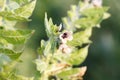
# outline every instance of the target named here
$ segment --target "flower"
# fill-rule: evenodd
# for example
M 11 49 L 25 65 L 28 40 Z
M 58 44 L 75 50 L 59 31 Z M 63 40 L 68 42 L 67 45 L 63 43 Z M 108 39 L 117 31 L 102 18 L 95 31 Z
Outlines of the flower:
M 59 46 L 59 50 L 60 50 L 64 53 L 71 53 L 72 51 L 72 49 L 68 46 L 66 44 L 62 44 Z
M 101 7 L 102 5 L 102 0 L 92 0 L 92 4 L 96 7 Z
M 72 32 L 71 31 L 67 31 L 61 34 L 60 35 L 59 37 L 62 43 L 67 43 L 67 41 L 71 41 L 73 39 Z

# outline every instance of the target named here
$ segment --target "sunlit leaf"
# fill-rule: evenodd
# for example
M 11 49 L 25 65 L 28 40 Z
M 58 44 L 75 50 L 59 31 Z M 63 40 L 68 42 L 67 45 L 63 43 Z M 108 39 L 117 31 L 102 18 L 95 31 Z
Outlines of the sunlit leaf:
M 0 48 L 0 53 L 4 54 L 8 56 L 12 59 L 14 60 L 19 58 L 22 52 L 16 52 L 12 50 L 5 48 Z
M 44 55 L 46 55 L 50 53 L 51 51 L 51 44 L 49 40 L 47 43 L 46 41 L 46 45 L 44 51 Z
M 10 77 L 10 79 L 14 80 L 18 79 L 16 80 L 34 80 L 34 78 L 32 77 L 27 77 L 20 75 L 15 74 L 13 73 Z
M 1 37 L 7 41 L 8 42 L 12 44 L 18 44 L 25 43 L 27 39 L 31 36 L 32 31 L 28 30 L 0 30 L 0 37 Z
M 7 11 L 8 10 L 13 10 L 19 8 L 20 6 L 17 2 L 10 0 L 6 0 L 6 7 L 5 5 Z
M 107 13 L 104 13 L 103 19 L 106 19 L 110 17 L 111 15 L 110 14 L 106 12 Z
M 72 65 L 78 65 L 82 63 L 86 58 L 88 53 L 88 47 L 89 46 L 85 47 L 76 51 L 73 53 L 71 53 L 70 58 L 69 56 L 67 62 L 71 64 Z
M 35 6 L 36 0 L 33 1 L 21 7 L 16 9 L 13 11 L 2 11 L 0 12 L 0 16 L 1 16 L 9 20 L 13 20 L 22 21 L 29 21 L 28 18 L 29 17 L 31 16 Z
M 26 18 L 30 17 L 35 7 L 36 0 L 34 0 L 30 2 L 23 6 L 19 8 L 14 11 L 16 15 L 17 14 L 19 16 Z
M 43 61 L 39 59 L 36 59 L 35 62 L 37 66 L 37 70 L 41 72 L 41 73 L 46 70 L 47 66 L 47 64 Z
M 49 19 L 47 19 L 47 14 L 45 14 L 45 18 L 44 21 L 46 29 L 46 32 L 48 37 L 51 36 L 52 32 L 51 27 L 53 24 L 52 19 L 47 20 Z
M 0 16 L 1 16 L 7 19 L 13 21 L 11 20 L 24 21 L 28 21 L 28 19 L 24 17 L 17 15 L 14 13 L 10 11 L 2 11 L 1 13 L 0 11 Z
M 85 73 L 86 71 L 86 67 L 76 68 L 70 68 L 72 67 L 68 68 L 62 71 L 58 74 L 56 75 L 60 78 L 66 80 L 71 80 L 69 79 L 74 80 L 82 79 L 82 77 Z
M 0 68 L 2 68 L 2 66 L 7 64 L 11 61 L 8 56 L 7 56 L 4 54 L 0 54 Z M 0 53 L 1 53 L 1 52 L 0 51 Z
M 2 11 L 4 9 L 6 0 L 0 0 L 0 11 Z
M 25 4 L 31 1 L 32 0 L 11 0 L 14 1 L 21 5 Z
M 73 35 L 73 40 L 68 42 L 67 44 L 71 46 L 81 46 L 83 44 L 92 42 L 89 40 L 89 36 L 90 37 L 92 33 L 92 29 L 90 28 L 87 29 L 83 31 L 77 32 L 74 34 Z
M 61 73 L 57 74 L 57 76 L 61 78 L 66 80 L 67 78 L 67 80 L 70 79 L 70 76 L 76 74 L 80 72 L 80 69 L 78 68 L 69 68 L 67 69 L 62 71 Z
M 41 40 L 41 45 L 39 49 L 38 47 L 38 52 L 41 56 L 44 52 L 46 42 L 43 40 Z

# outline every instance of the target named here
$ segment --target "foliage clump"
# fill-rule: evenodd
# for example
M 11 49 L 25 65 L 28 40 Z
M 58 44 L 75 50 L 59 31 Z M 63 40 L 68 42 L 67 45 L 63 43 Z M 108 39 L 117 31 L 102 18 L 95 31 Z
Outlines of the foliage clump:
M 68 16 L 63 18 L 62 17 L 62 22 L 59 26 L 54 24 L 51 18 L 48 21 L 47 14 L 45 14 L 45 19 L 44 19 L 46 31 L 48 39 L 47 41 L 43 40 L 41 40 L 41 45 L 39 49 L 38 50 L 39 58 L 38 58 L 34 61 L 36 65 L 36 70 L 38 73 L 37 75 L 32 77 L 32 78 L 23 77 L 23 76 L 17 74 L 15 67 L 21 60 L 19 60 L 19 58 L 22 53 L 26 42 L 33 32 L 33 31 L 29 30 L 25 30 L 17 29 L 16 27 L 16 23 L 19 22 L 30 21 L 29 17 L 30 17 L 33 11 L 35 6 L 36 0 L 1 0 L 0 3 L 0 80 L 81 80 L 87 69 L 87 67 L 86 66 L 82 67 L 76 67 L 74 66 L 79 66 L 86 58 L 88 54 L 88 50 L 89 46 L 92 41 L 89 39 L 92 33 L 93 26 L 94 27 L 100 27 L 100 22 L 105 19 L 109 17 L 109 15 L 106 11 L 108 10 L 108 7 L 103 7 L 102 4 L 102 0 L 92 0 L 90 3 L 89 0 L 84 0 L 84 2 L 80 1 L 76 7 L 76 5 L 72 5 L 70 10 L 68 12 Z M 16 50 L 17 48 L 22 46 L 22 49 L 18 50 Z
M 41 80 L 62 80 L 80 80 L 84 79 L 82 77 L 85 73 L 87 68 L 86 66 L 82 67 L 73 67 L 75 66 L 79 66 L 86 58 L 88 54 L 88 50 L 89 46 L 92 41 L 89 39 L 92 33 L 93 26 L 94 27 L 100 27 L 100 22 L 105 19 L 109 17 L 109 15 L 106 11 L 108 10 L 108 7 L 104 7 L 102 6 L 102 2 L 98 2 L 101 0 L 94 0 L 90 2 L 88 1 L 90 0 L 86 0 L 83 2 L 80 1 L 78 5 L 73 5 L 71 6 L 71 10 L 68 11 L 68 16 L 63 18 L 62 19 L 63 23 L 62 23 L 58 26 L 54 24 L 51 18 L 48 21 L 47 16 L 47 14 L 45 14 L 45 23 L 46 31 L 48 38 L 48 40 L 47 41 L 43 40 L 41 41 L 41 45 L 38 51 L 40 56 L 40 58 L 35 60 L 35 62 L 37 66 L 37 70 L 40 71 L 41 76 L 40 79 Z
M 33 33 L 33 31 L 29 30 L 23 30 L 16 28 L 16 24 L 19 22 L 23 22 L 30 21 L 30 19 L 28 19 L 31 15 L 33 11 L 35 6 L 36 0 L 30 0 L 32 1 L 28 0 L 0 0 L 0 80 L 24 80 L 29 79 L 24 77 L 23 77 L 14 73 L 16 73 L 15 65 L 16 66 L 18 62 L 20 62 L 19 58 L 22 53 L 24 49 L 25 44 L 26 42 Z M 18 47 L 23 47 L 19 50 L 16 49 L 18 48 L 20 48 Z

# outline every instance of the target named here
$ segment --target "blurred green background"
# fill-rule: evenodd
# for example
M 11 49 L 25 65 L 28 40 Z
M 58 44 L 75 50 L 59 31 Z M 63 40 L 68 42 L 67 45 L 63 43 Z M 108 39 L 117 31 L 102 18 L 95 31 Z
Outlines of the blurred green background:
M 111 15 L 111 16 L 109 19 L 105 20 L 101 23 L 101 27 L 100 29 L 96 28 L 93 29 L 93 34 L 91 38 L 91 39 L 93 42 L 90 47 L 89 50 L 89 54 L 86 60 L 82 65 L 86 65 L 88 68 L 88 69 L 84 77 L 84 80 L 119 80 L 120 78 L 120 21 L 120 16 L 119 14 L 120 10 L 119 3 L 120 5 L 120 0 L 104 0 L 103 6 L 108 6 L 110 7 L 109 11 Z M 20 26 L 29 26 L 27 27 L 21 27 L 23 28 L 32 29 L 30 30 L 35 30 L 35 32 L 28 42 L 24 52 L 20 58 L 24 60 L 23 63 L 18 64 L 18 69 L 20 69 L 19 74 L 22 74 L 26 76 L 33 76 L 36 74 L 35 69 L 35 65 L 33 62 L 34 59 L 37 58 L 37 49 L 40 45 L 40 40 L 43 39 L 47 39 L 45 31 L 44 22 L 44 13 L 46 12 L 48 13 L 48 17 L 52 17 L 54 24 L 55 24 L 59 25 L 61 22 L 61 17 L 63 17 L 67 15 L 67 10 L 69 10 L 71 4 L 77 4 L 79 0 L 37 0 L 36 7 L 31 17 L 32 21 L 28 23 L 18 24 Z

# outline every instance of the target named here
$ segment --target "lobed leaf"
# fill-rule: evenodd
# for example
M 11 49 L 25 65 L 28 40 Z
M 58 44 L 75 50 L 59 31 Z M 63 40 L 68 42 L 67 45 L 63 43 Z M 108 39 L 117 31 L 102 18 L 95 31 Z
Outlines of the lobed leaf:
M 62 27 L 61 23 L 59 26 L 53 24 L 53 22 L 51 18 L 48 20 L 47 18 L 47 14 L 45 12 L 45 17 L 44 21 L 46 29 L 47 36 L 50 37 L 58 36 L 59 32 Z
M 14 13 L 15 12 L 7 11 L 1 11 L 0 13 L 0 17 L 1 16 L 9 20 L 14 21 L 30 21 L 28 19 L 24 17 Z
M 88 53 L 88 46 L 85 47 L 76 51 L 72 53 L 71 53 L 70 58 L 69 56 L 67 62 L 72 65 L 78 65 L 82 63 L 86 58 Z
M 4 54 L 8 56 L 13 60 L 15 60 L 19 58 L 22 53 L 23 52 L 16 52 L 10 49 L 4 48 L 0 48 L 0 53 Z
M 30 2 L 32 0 L 11 0 L 14 1 L 21 5 L 25 4 Z
M 45 55 L 49 54 L 51 51 L 51 42 L 49 41 L 47 41 L 45 46 L 44 53 L 43 51 L 44 55 Z
M 65 78 L 69 79 L 68 78 L 68 77 L 79 72 L 81 70 L 78 68 L 69 68 L 63 71 L 57 75 L 58 77 L 66 79 Z
M 10 78 L 12 80 L 34 80 L 34 78 L 32 77 L 26 77 L 21 75 L 13 74 L 12 74 Z
M 47 64 L 43 61 L 39 59 L 36 59 L 35 62 L 37 66 L 37 70 L 41 72 L 39 73 L 41 73 L 46 70 L 47 66 Z
M 0 0 L 0 11 L 1 11 L 5 8 L 5 4 L 6 0 Z
M 11 60 L 8 58 L 9 57 L 4 54 L 0 54 L 0 68 L 1 70 L 2 66 L 8 64 Z
M 78 28 L 85 28 L 92 27 L 96 27 L 96 25 L 98 25 L 104 18 L 104 14 L 108 8 L 104 7 L 106 8 L 102 7 L 104 8 L 90 8 L 85 10 L 81 12 L 82 16 L 81 18 L 75 21 L 75 26 Z
M 89 36 L 90 37 L 92 33 L 92 29 L 90 28 L 87 29 L 83 31 L 77 32 L 73 34 L 73 40 L 68 42 L 67 44 L 70 46 L 82 46 L 82 44 L 88 43 L 92 42 L 89 40 Z
M 5 41 L 5 39 L 8 43 L 15 44 L 21 44 L 26 42 L 26 41 L 30 36 L 32 32 L 33 31 L 27 30 L 0 30 L 0 37 L 4 39 L 3 41 Z
M 12 11 L 2 11 L 0 12 L 0 16 L 1 16 L 9 20 L 23 21 L 29 21 L 29 19 L 28 19 L 31 15 L 33 11 L 35 6 L 36 0 L 33 1 L 29 3 L 27 3 L 27 4 Z
M 34 0 L 30 2 L 19 8 L 15 10 L 14 9 L 15 14 L 19 15 L 17 16 L 21 16 L 25 18 L 26 18 L 30 17 L 35 7 L 36 0 Z
M 52 19 L 47 20 L 49 19 L 47 19 L 47 14 L 45 12 L 45 16 L 44 23 L 45 21 L 46 32 L 48 37 L 52 35 L 52 32 L 51 27 L 53 24 Z
M 73 80 L 72 77 L 73 76 L 79 74 L 81 72 L 81 68 L 70 68 L 63 70 L 61 73 L 57 74 L 58 77 L 64 80 Z M 76 80 L 78 80 L 80 76 L 81 79 L 83 77 L 79 75 L 79 76 L 76 77 Z

